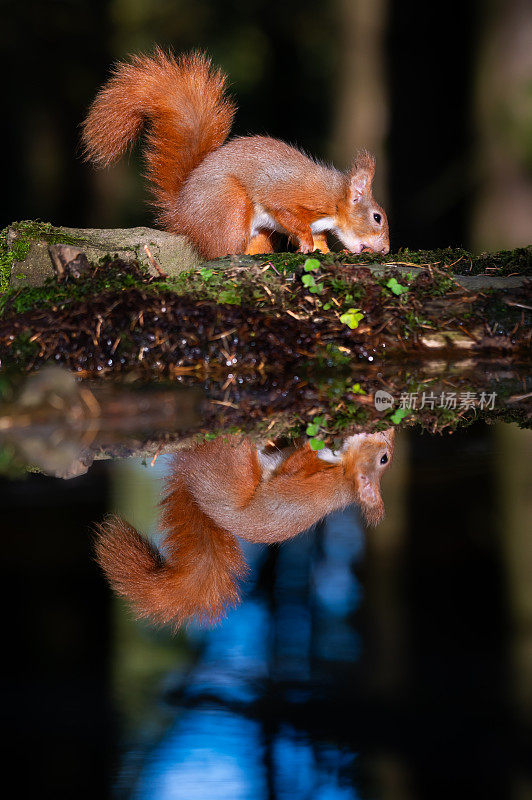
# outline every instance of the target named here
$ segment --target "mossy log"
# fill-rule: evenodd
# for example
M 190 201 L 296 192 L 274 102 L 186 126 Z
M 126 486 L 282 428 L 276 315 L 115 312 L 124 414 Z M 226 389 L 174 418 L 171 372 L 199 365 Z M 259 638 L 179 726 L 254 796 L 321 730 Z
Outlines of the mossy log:
M 142 227 L 127 229 L 83 229 L 52 226 L 48 223 L 25 221 L 12 224 L 2 232 L 0 240 L 0 289 L 10 287 L 39 286 L 55 274 L 50 252 L 50 245 L 63 245 L 76 247 L 83 251 L 90 262 L 96 263 L 102 258 L 115 255 L 126 261 L 136 261 L 155 274 L 154 261 L 168 274 L 172 275 L 198 265 L 201 261 L 199 254 L 184 236 L 178 236 L 158 230 Z
M 14 222 L 0 233 L 0 289 L 42 285 L 46 279 L 55 275 L 49 249 L 51 245 L 68 245 L 77 247 L 85 253 L 89 261 L 95 263 L 106 257 L 118 256 L 125 261 L 136 261 L 146 268 L 151 275 L 158 275 L 157 267 L 170 277 L 199 266 L 204 260 L 186 237 L 144 227 L 125 229 L 88 229 L 60 227 L 37 221 Z M 532 275 L 532 246 L 508 251 L 475 255 L 461 248 L 446 248 L 430 251 L 411 251 L 407 249 L 383 257 L 365 253 L 358 257 L 351 254 L 335 254 L 339 263 L 364 265 L 378 274 L 392 266 L 405 273 L 430 266 L 444 268 L 452 274 L 464 276 L 462 284 L 468 288 L 511 287 L 521 285 L 525 276 Z M 233 257 L 232 263 L 243 265 L 257 262 L 252 257 Z M 271 261 L 282 260 L 285 254 L 275 254 Z M 208 264 L 216 266 L 216 261 Z
M 51 360 L 87 375 L 121 371 L 142 364 L 170 376 L 191 368 L 221 372 L 237 363 L 242 371 L 297 368 L 303 360 L 333 362 L 339 353 L 349 360 L 411 354 L 453 353 L 523 355 L 530 346 L 532 247 L 477 256 L 460 249 L 401 252 L 382 257 L 373 254 L 315 253 L 312 259 L 298 253 L 278 253 L 261 256 L 232 256 L 204 263 L 185 238 L 143 228 L 120 231 L 79 230 L 54 227 L 46 223 L 15 223 L 3 232 L 0 247 L 5 290 L 0 296 L 0 358 L 3 366 L 12 362 L 30 369 Z

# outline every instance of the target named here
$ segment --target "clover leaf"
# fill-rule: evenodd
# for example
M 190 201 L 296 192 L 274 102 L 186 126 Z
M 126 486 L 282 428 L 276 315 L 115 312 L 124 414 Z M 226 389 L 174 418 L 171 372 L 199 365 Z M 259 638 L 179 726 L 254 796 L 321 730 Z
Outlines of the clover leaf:
M 389 418 L 395 425 L 399 424 L 402 420 L 405 417 L 409 414 L 411 409 L 407 408 L 403 408 L 399 407 L 394 412 Z
M 340 316 L 340 321 L 345 324 L 351 329 L 356 329 L 363 318 L 364 314 L 359 309 L 353 308 L 349 308 L 345 313 Z
M 403 285 L 398 282 L 393 276 L 387 283 L 386 285 L 395 295 L 399 296 L 409 291 L 409 287 Z

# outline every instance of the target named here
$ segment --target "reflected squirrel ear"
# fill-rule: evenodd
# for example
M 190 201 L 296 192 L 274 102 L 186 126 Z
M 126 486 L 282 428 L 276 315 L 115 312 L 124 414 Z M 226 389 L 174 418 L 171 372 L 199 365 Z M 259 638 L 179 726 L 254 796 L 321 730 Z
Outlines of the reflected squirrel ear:
M 375 159 L 367 151 L 363 151 L 357 155 L 349 176 L 349 192 L 351 201 L 355 202 L 362 196 L 371 196 L 371 190 L 375 169 Z
M 382 500 L 378 478 L 374 476 L 372 480 L 368 476 L 361 473 L 357 477 L 357 499 L 366 521 L 370 525 L 377 525 L 384 517 L 384 505 Z
M 317 452 L 317 457 L 321 460 L 333 464 L 337 464 L 341 463 L 341 456 L 334 451 L 329 448 L 323 448 Z

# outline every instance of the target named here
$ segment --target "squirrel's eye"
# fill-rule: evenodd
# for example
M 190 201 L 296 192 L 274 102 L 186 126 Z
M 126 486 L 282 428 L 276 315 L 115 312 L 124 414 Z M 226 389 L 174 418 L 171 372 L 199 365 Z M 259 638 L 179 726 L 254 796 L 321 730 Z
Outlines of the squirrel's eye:
M 386 453 L 381 457 L 380 462 L 381 465 L 385 465 L 388 461 L 388 456 Z
M 381 216 L 379 213 L 374 213 L 373 216 L 374 219 L 377 224 L 380 224 L 381 222 L 382 217 Z

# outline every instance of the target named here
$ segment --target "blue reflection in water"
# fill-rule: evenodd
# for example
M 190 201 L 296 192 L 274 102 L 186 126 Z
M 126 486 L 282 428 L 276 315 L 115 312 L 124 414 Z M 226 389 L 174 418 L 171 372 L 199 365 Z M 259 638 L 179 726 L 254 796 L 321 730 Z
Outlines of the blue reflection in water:
M 260 577 L 273 553 L 262 546 L 243 544 L 252 575 L 246 586 L 244 602 L 218 627 L 209 632 L 194 630 L 191 635 L 202 638 L 202 657 L 184 685 L 177 687 L 176 721 L 150 753 L 143 755 L 140 773 L 130 797 L 154 800 L 207 800 L 213 797 L 230 800 L 351 800 L 359 796 L 352 784 L 352 770 L 355 754 L 346 747 L 322 741 L 316 733 L 298 730 L 283 716 L 287 708 L 303 704 L 317 691 L 326 692 L 326 682 L 321 681 L 330 661 L 352 663 L 359 656 L 360 642 L 348 619 L 360 601 L 360 590 L 352 571 L 353 561 L 361 556 L 362 536 L 355 512 L 350 511 L 331 517 L 324 525 L 275 549 L 273 570 L 265 581 Z M 128 778 L 122 774 L 122 789 Z
M 359 796 L 353 787 L 345 784 L 342 779 L 340 770 L 350 766 L 355 758 L 352 754 L 330 746 L 315 746 L 305 737 L 296 735 L 288 726 L 282 731 L 273 744 L 274 776 L 274 795 L 277 800 L 289 800 L 293 798 L 313 798 L 313 800 L 352 800 Z
M 140 778 L 134 797 L 158 800 L 204 800 L 215 797 L 221 800 L 247 800 L 251 798 L 267 797 L 265 770 L 262 761 L 262 748 L 260 738 L 260 724 L 230 712 L 221 710 L 194 709 L 185 712 L 166 736 L 149 760 Z
M 323 538 L 323 558 L 317 559 L 313 565 L 313 579 L 316 602 L 316 625 L 318 629 L 315 638 L 316 656 L 322 660 L 339 659 L 346 661 L 354 661 L 360 656 L 360 640 L 358 635 L 348 623 L 348 617 L 359 605 L 361 598 L 360 584 L 353 577 L 352 564 L 362 556 L 363 540 L 356 510 L 351 508 L 340 514 L 334 514 L 327 521 Z
M 184 689 L 185 696 L 188 700 L 195 695 L 202 695 L 206 693 L 225 703 L 239 702 L 246 703 L 257 699 L 260 695 L 262 682 L 268 678 L 268 657 L 270 618 L 264 603 L 251 599 L 230 614 L 230 618 L 219 627 L 208 634 L 201 659 Z
M 214 797 L 224 800 L 256 800 L 273 797 L 277 800 L 293 800 L 299 798 L 312 798 L 316 800 L 354 800 L 359 796 L 354 788 L 342 780 L 342 771 L 352 763 L 354 756 L 330 746 L 320 748 L 289 726 L 284 726 L 280 732 L 269 741 L 264 740 L 260 723 L 225 710 L 199 709 L 185 712 L 150 758 L 138 782 L 133 797 L 144 800 L 209 800 Z

